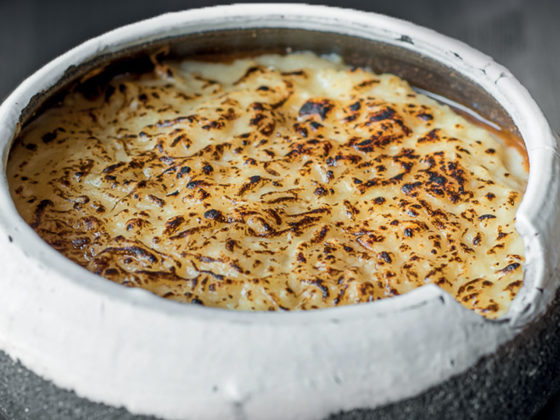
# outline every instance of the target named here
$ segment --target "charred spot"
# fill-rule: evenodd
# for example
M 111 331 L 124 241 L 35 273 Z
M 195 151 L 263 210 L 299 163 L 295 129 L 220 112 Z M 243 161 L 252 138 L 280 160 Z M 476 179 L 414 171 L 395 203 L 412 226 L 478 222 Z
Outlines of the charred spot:
M 373 187 L 379 185 L 380 181 L 378 179 L 374 178 L 366 181 L 360 188 L 364 187 L 363 188 L 364 190 L 367 188 Z
M 182 116 L 174 119 L 168 120 L 159 120 L 155 125 L 159 128 L 163 128 L 172 126 L 176 124 L 181 123 L 187 120 L 189 118 Z
M 433 129 L 424 136 L 418 139 L 417 141 L 418 143 L 431 142 L 436 142 L 440 140 L 439 134 L 440 130 L 438 129 Z
M 496 218 L 496 216 L 491 214 L 485 214 L 478 217 L 478 220 L 482 221 L 483 220 L 492 219 Z
M 325 188 L 321 187 L 317 187 L 314 191 L 314 194 L 318 196 L 324 196 L 328 194 L 328 192 Z
M 353 183 L 357 185 L 362 184 L 363 182 L 363 181 L 357 178 L 353 178 Z
M 307 138 L 308 136 L 308 132 L 307 128 L 303 127 L 301 124 L 297 123 L 295 125 L 294 123 L 294 128 L 297 134 L 301 136 L 302 137 Z
M 103 213 L 107 210 L 106 209 L 103 205 L 98 204 L 100 205 L 95 205 L 91 207 L 94 207 L 96 212 L 99 213 Z
M 204 213 L 204 217 L 207 219 L 214 220 L 218 220 L 222 219 L 222 213 L 219 211 L 214 209 L 210 209 L 212 210 L 209 210 Z
M 477 234 L 473 240 L 472 242 L 474 246 L 475 246 L 479 245 L 481 241 L 481 237 L 480 233 L 477 233 Z
M 349 108 L 351 111 L 355 112 L 361 109 L 361 105 L 359 101 L 356 101 L 356 102 L 350 105 Z
M 119 270 L 115 268 L 108 268 L 104 271 L 104 275 L 107 276 L 111 277 L 112 276 L 116 276 L 119 274 Z
M 45 133 L 42 137 L 42 141 L 46 144 L 51 142 L 57 138 L 57 130 L 53 130 L 53 131 Z
M 249 178 L 250 183 L 255 184 L 253 183 L 257 183 L 261 180 L 261 176 L 257 175 L 254 175 Z
M 504 238 L 508 236 L 510 234 L 500 231 L 499 230 L 498 236 L 497 234 L 496 240 L 499 241 Z
M 211 174 L 214 170 L 212 166 L 209 164 L 207 164 L 202 167 L 202 169 L 203 173 L 207 175 Z
M 426 113 L 419 113 L 418 115 L 417 113 L 417 118 L 424 121 L 429 121 L 433 120 L 433 115 Z
M 415 190 L 417 188 L 422 185 L 422 183 L 418 181 L 418 182 L 411 183 L 407 183 L 405 184 L 401 187 L 401 191 L 405 194 L 409 194 Z
M 328 159 L 327 157 L 326 164 L 331 167 L 336 166 L 336 159 L 332 157 L 329 157 Z
M 311 283 L 317 286 L 321 291 L 323 300 L 326 300 L 329 296 L 329 291 L 328 287 L 324 285 L 322 280 L 321 279 L 317 279 L 311 282 Z
M 148 260 L 151 263 L 157 263 L 158 261 L 157 257 L 153 254 L 146 250 L 140 247 L 136 246 L 129 246 L 125 247 L 119 248 L 112 247 L 104 249 L 101 253 L 111 253 L 134 256 L 134 257 L 141 258 Z
M 232 239 L 228 239 L 226 242 L 225 246 L 228 251 L 233 252 L 236 245 L 237 245 L 236 241 Z
M 491 148 L 488 148 L 485 152 L 488 154 L 495 154 L 496 150 L 495 152 L 495 149 Z
M 121 162 L 114 164 L 104 168 L 103 173 L 111 173 L 122 166 L 125 165 L 125 162 Z
M 168 220 L 165 225 L 166 226 L 165 233 L 167 234 L 174 233 L 182 223 L 186 222 L 185 221 L 184 217 L 180 216 L 176 216 Z
M 404 235 L 407 237 L 412 237 L 413 235 L 413 230 L 410 228 L 405 228 L 404 231 Z
M 510 192 L 509 196 L 508 197 L 508 203 L 512 206 L 514 206 L 517 198 L 517 193 L 515 192 Z M 506 174 L 504 175 L 508 175 L 510 174 Z
M 179 179 L 183 177 L 183 176 L 188 174 L 191 172 L 191 168 L 187 166 L 183 166 L 177 173 L 177 178 Z
M 322 127 L 324 126 L 320 123 L 316 121 L 311 121 L 309 124 L 313 131 L 316 131 Z
M 511 263 L 504 268 L 500 270 L 499 271 L 503 273 L 508 273 L 513 271 L 520 267 L 520 264 L 518 263 Z
M 376 79 L 370 79 L 360 83 L 355 87 L 359 88 L 363 88 L 371 86 L 380 82 Z
M 42 216 L 47 207 L 52 206 L 54 206 L 54 204 L 51 200 L 47 199 L 43 199 L 45 200 L 40 201 L 36 208 L 35 212 L 34 213 L 35 219 L 33 223 L 31 225 L 32 228 L 36 228 L 40 225 Z
M 384 203 L 385 203 L 386 199 L 383 197 L 377 197 L 374 199 L 374 203 L 380 205 Z
M 271 89 L 267 86 L 264 85 L 259 87 L 256 89 L 259 91 L 268 91 Z
M 385 251 L 382 251 L 379 255 L 380 258 L 384 261 L 388 263 L 392 263 L 392 259 L 389 254 Z
M 171 147 L 174 147 L 179 143 L 183 141 L 188 140 L 187 136 L 183 134 L 181 134 L 173 139 L 171 143 Z
M 306 75 L 305 71 L 301 70 L 296 70 L 298 71 L 284 72 L 280 73 L 284 76 L 288 76 L 292 75 L 297 76 L 306 76 Z
M 394 119 L 396 115 L 396 111 L 392 108 L 388 106 L 374 113 L 369 116 L 369 121 L 372 122 L 376 122 L 386 120 L 392 120 Z
M 258 125 L 265 117 L 265 115 L 263 114 L 257 114 L 255 117 L 250 120 L 250 125 Z
M 218 120 L 214 120 L 210 121 L 206 124 L 201 127 L 205 130 L 218 129 L 224 128 L 225 124 L 223 121 Z
M 84 237 L 82 238 L 76 238 L 71 241 L 74 248 L 82 249 L 82 248 L 90 243 L 90 239 L 88 237 Z
M 523 283 L 521 280 L 518 280 L 511 283 L 502 290 L 507 291 L 508 291 L 512 292 L 521 287 Z
M 355 148 L 363 152 L 372 152 L 374 149 L 373 145 L 376 145 L 376 143 L 372 137 L 371 139 L 367 139 L 359 142 L 354 143 L 354 140 L 351 140 L 350 144 Z
M 324 240 L 325 237 L 328 232 L 329 228 L 327 225 L 326 225 L 321 228 L 321 230 L 313 237 L 312 242 L 314 243 L 318 243 Z
M 438 185 L 444 185 L 447 181 L 447 179 L 445 177 L 434 172 L 428 171 L 429 177 L 430 175 L 429 181 Z
M 144 163 L 140 161 L 134 160 L 133 160 L 128 163 L 128 167 L 132 169 L 142 169 L 144 165 Z
M 346 160 L 353 164 L 355 164 L 359 162 L 362 158 L 358 155 L 350 154 L 344 154 L 340 153 L 335 156 L 335 161 L 339 161 L 342 160 L 342 161 Z
M 267 136 L 271 135 L 276 127 L 276 125 L 274 121 L 267 123 L 260 131 L 260 133 Z
M 140 218 L 134 218 L 130 220 L 129 220 L 126 225 L 126 231 L 130 231 L 136 228 L 141 228 L 149 224 L 147 221 Z
M 256 66 L 250 66 L 246 71 L 243 76 L 235 82 L 234 81 L 234 85 L 236 85 L 240 83 L 246 79 L 251 75 L 262 70 L 260 67 Z
M 263 111 L 264 109 L 264 108 L 263 104 L 259 102 L 256 102 L 251 104 L 251 108 L 256 111 Z
M 201 180 L 194 180 L 187 183 L 186 187 L 189 189 L 194 189 L 203 186 L 207 185 L 208 184 Z
M 322 100 L 309 100 L 303 104 L 299 111 L 299 116 L 302 117 L 309 115 L 318 115 L 323 121 L 334 106 L 327 98 Z

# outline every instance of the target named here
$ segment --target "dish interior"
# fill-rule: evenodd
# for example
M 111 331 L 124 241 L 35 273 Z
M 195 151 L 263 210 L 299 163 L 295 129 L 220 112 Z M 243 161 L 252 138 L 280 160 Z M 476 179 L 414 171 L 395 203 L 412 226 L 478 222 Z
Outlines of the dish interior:
M 21 117 L 28 123 L 45 108 L 60 100 L 58 93 L 77 81 L 81 81 L 81 88 L 94 93 L 116 74 L 131 71 L 141 73 L 150 67 L 154 56 L 163 55 L 171 59 L 194 56 L 210 61 L 223 60 L 229 51 L 236 50 L 235 57 L 253 56 L 265 52 L 288 52 L 294 50 L 310 50 L 319 54 L 334 53 L 340 55 L 348 65 L 371 68 L 377 73 L 394 73 L 415 86 L 443 96 L 473 109 L 505 129 L 515 133 L 516 129 L 507 113 L 498 105 L 496 101 L 475 83 L 449 68 L 415 53 L 410 48 L 415 42 L 407 37 L 401 37 L 392 44 L 360 40 L 352 37 L 342 35 L 298 30 L 266 29 L 256 31 L 222 31 L 164 40 L 109 56 L 99 58 L 72 70 L 62 82 L 45 95 L 36 97 Z

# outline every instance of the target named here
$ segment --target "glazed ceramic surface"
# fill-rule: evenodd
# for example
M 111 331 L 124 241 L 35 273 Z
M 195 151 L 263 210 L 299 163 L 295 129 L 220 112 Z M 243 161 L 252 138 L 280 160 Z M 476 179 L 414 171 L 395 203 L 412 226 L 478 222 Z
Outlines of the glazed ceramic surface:
M 560 172 L 557 143 L 540 110 L 526 91 L 506 69 L 466 45 L 415 25 L 376 14 L 306 5 L 251 5 L 216 7 L 165 15 L 112 31 L 79 46 L 55 60 L 24 81 L 0 107 L 0 267 L 0 348 L 40 375 L 91 400 L 124 407 L 133 412 L 171 418 L 322 418 L 338 411 L 359 408 L 373 408 L 416 395 L 469 368 L 513 338 L 545 314 L 559 284 L 554 274 L 560 255 L 554 239 L 560 234 L 560 215 L 554 210 L 560 193 Z M 349 63 L 402 73 L 402 77 L 467 103 L 500 123 L 519 132 L 526 144 L 531 168 L 527 190 L 517 214 L 517 226 L 526 246 L 525 282 L 506 316 L 496 321 L 489 321 L 466 309 L 437 287 L 430 284 L 398 297 L 361 305 L 305 312 L 277 313 L 246 313 L 178 304 L 137 289 L 129 289 L 105 280 L 72 263 L 42 241 L 19 216 L 9 195 L 5 172 L 10 146 L 21 125 L 46 98 L 67 81 L 75 80 L 97 64 L 123 54 L 161 46 L 168 42 L 177 55 L 196 52 L 192 46 L 229 48 L 286 47 L 341 53 Z

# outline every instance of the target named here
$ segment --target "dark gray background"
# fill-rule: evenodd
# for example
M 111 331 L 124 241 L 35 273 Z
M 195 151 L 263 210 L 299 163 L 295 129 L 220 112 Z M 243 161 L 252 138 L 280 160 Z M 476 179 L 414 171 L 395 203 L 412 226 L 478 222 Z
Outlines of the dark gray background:
M 542 108 L 553 128 L 560 132 L 560 0 L 416 0 L 352 0 L 344 1 L 322 0 L 308 3 L 326 4 L 377 12 L 408 20 L 461 40 L 488 54 L 507 67 L 528 89 Z M 25 77 L 56 56 L 87 39 L 119 26 L 166 12 L 227 3 L 223 2 L 193 0 L 189 1 L 169 0 L 104 1 L 38 0 L 0 0 L 0 100 L 6 97 Z M 555 396 L 537 419 L 560 419 L 560 396 Z

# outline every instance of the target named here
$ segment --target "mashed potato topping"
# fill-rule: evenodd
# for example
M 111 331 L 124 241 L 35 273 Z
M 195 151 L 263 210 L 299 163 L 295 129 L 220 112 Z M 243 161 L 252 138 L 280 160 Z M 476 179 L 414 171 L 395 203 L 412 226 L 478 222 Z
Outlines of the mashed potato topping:
M 365 302 L 402 294 L 430 282 L 441 287 L 466 306 L 491 319 L 504 314 L 522 284 L 523 242 L 514 227 L 515 213 L 525 187 L 527 174 L 521 153 L 478 124 L 473 123 L 427 97 L 414 92 L 406 82 L 391 74 L 377 75 L 363 69 L 346 67 L 337 57 L 319 57 L 310 53 L 266 55 L 226 62 L 185 61 L 156 63 L 153 73 L 115 76 L 94 99 L 76 89 L 25 127 L 13 148 L 8 162 L 11 193 L 22 216 L 43 239 L 67 257 L 91 271 L 124 285 L 144 288 L 166 298 L 224 308 L 254 310 L 309 309 Z

